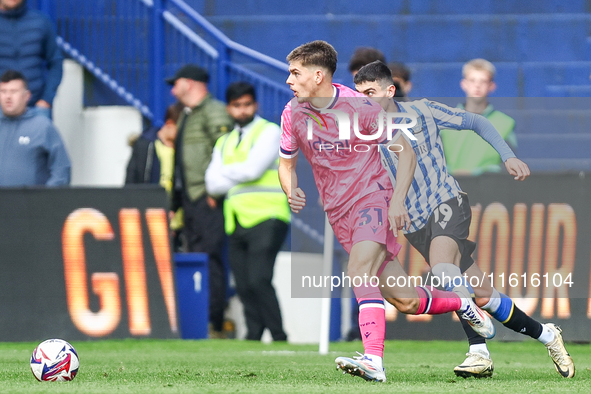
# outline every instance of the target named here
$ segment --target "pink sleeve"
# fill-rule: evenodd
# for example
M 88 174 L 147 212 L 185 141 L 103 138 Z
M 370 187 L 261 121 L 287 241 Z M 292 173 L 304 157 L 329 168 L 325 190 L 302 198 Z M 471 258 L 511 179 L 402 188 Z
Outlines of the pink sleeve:
M 294 138 L 292 138 L 291 125 L 291 106 L 287 105 L 284 109 L 281 118 L 281 128 L 282 132 L 280 142 L 280 149 L 279 156 L 285 158 L 291 158 L 298 154 L 298 149 L 297 144 Z

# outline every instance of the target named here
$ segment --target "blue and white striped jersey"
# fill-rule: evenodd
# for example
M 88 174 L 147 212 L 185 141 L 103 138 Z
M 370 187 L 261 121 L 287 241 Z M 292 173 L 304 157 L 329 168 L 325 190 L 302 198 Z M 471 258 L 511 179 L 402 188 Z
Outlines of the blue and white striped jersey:
M 408 102 L 397 102 L 399 111 L 417 118 L 417 124 L 410 129 L 417 141 L 411 140 L 399 130 L 397 134 L 402 134 L 413 148 L 416 154 L 417 162 L 413 180 L 408 192 L 405 204 L 412 222 L 410 230 L 404 233 L 413 233 L 424 227 L 436 207 L 442 203 L 457 196 L 461 191 L 459 184 L 447 171 L 442 142 L 440 136 L 440 129 L 465 129 L 466 113 L 463 109 L 449 107 L 443 104 L 425 99 Z M 398 162 L 398 156 L 382 145 L 380 149 L 381 160 L 389 175 L 394 186 Z M 395 123 L 404 123 L 403 119 L 396 119 Z M 412 121 L 407 119 L 406 124 Z

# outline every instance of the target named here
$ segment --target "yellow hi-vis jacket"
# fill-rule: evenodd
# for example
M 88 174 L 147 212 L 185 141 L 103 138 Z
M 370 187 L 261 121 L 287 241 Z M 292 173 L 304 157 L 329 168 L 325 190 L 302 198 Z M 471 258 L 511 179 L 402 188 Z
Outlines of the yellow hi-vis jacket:
M 287 199 L 281 187 L 278 176 L 278 158 L 271 167 L 265 171 L 261 177 L 253 181 L 242 183 L 233 187 L 228 191 L 224 205 L 225 231 L 229 235 L 235 231 L 236 219 L 243 228 L 250 228 L 270 219 L 279 219 L 289 224 L 290 218 L 290 211 Z M 239 143 L 239 133 L 237 128 L 217 140 L 215 149 L 220 149 L 223 165 L 239 163 L 246 160 L 251 149 L 255 142 L 269 122 L 261 117 Z

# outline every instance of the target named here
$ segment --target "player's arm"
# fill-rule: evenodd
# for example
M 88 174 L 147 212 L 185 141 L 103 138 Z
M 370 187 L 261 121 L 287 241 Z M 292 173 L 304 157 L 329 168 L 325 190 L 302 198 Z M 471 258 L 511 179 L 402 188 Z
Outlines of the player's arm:
M 296 185 L 298 184 L 297 177 L 295 170 L 297 162 L 297 155 L 290 158 L 279 157 L 279 168 L 278 170 L 281 186 L 287 197 L 292 212 L 299 213 L 304 207 L 306 203 L 306 197 L 303 191 Z
M 514 176 L 514 179 L 522 181 L 530 175 L 530 171 L 527 165 L 517 158 L 515 154 L 509 146 L 503 139 L 494 126 L 488 119 L 481 115 L 468 112 L 462 109 L 452 108 L 441 103 L 432 101 L 427 104 L 437 125 L 444 128 L 452 128 L 457 130 L 466 129 L 472 130 L 491 145 L 499 154 L 509 173 Z
M 409 229 L 411 222 L 408 212 L 405 205 L 405 201 L 408 191 L 413 179 L 417 161 L 415 153 L 411 146 L 404 137 L 401 137 L 395 142 L 402 147 L 401 151 L 397 153 L 399 158 L 396 176 L 396 181 L 393 194 L 388 212 L 391 231 L 402 229 Z
M 490 121 L 482 115 L 466 112 L 466 121 L 465 119 L 466 128 L 474 130 L 477 134 L 491 145 L 499 154 L 506 167 L 509 174 L 513 175 L 515 180 L 524 181 L 530 174 L 529 166 L 522 161 L 516 158 L 515 154 L 504 140 Z
M 298 186 L 298 181 L 296 171 L 298 148 L 296 138 L 292 138 L 291 127 L 291 108 L 289 102 L 284 109 L 281 119 L 281 128 L 282 130 L 279 147 L 279 166 L 278 170 L 280 183 L 282 188 L 286 195 L 292 212 L 298 213 L 304 208 L 306 201 L 306 197 L 304 193 Z

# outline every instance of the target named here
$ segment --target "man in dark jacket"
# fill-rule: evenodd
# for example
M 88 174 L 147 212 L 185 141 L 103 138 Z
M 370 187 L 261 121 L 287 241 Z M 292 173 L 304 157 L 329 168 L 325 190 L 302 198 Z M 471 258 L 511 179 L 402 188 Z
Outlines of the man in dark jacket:
M 0 76 L 0 104 L 2 111 L 0 118 L 0 186 L 6 187 L 43 185 L 48 186 L 69 185 L 71 165 L 65 147 L 59 134 L 49 118 L 40 115 L 27 108 L 27 103 L 31 95 L 24 77 L 20 72 L 9 70 Z
M 28 9 L 26 0 L 0 0 L 0 75 L 8 70 L 18 70 L 24 75 L 28 83 L 31 94 L 28 104 L 29 107 L 33 107 L 40 113 L 51 118 L 51 106 L 62 77 L 62 66 L 63 56 L 56 42 L 56 33 L 51 21 L 48 17 L 36 10 Z
M 175 179 L 173 195 L 173 210 L 182 206 L 184 211 L 184 231 L 189 252 L 203 252 L 209 255 L 210 317 L 211 328 L 210 337 L 217 338 L 223 337 L 224 312 L 226 304 L 226 283 L 225 268 L 222 258 L 222 254 L 225 236 L 222 201 L 217 201 L 207 194 L 205 183 L 205 173 L 211 159 L 214 146 L 218 138 L 231 130 L 234 126 L 234 122 L 227 113 L 224 104 L 212 97 L 207 88 L 210 76 L 205 69 L 195 65 L 186 65 L 178 70 L 175 75 L 165 80 L 172 86 L 171 93 L 188 108 L 180 116 L 178 123 L 179 127 L 175 150 Z

